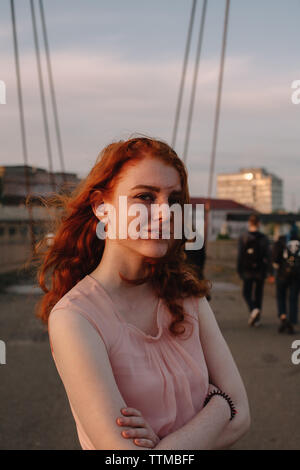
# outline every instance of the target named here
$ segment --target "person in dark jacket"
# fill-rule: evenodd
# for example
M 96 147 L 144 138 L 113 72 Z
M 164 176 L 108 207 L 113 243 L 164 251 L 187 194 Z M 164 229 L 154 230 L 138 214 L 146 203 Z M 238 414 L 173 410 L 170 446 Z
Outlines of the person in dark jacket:
M 300 286 L 300 241 L 297 224 L 293 224 L 288 234 L 280 236 L 278 240 L 274 244 L 272 252 L 272 261 L 275 272 L 276 288 L 276 297 L 278 317 L 280 321 L 278 328 L 278 333 L 286 332 L 290 334 L 294 334 L 294 327 L 298 322 L 298 301 Z M 289 299 L 288 303 L 289 307 L 287 312 L 286 306 L 287 300 L 287 295 Z
M 249 312 L 248 326 L 258 326 L 260 323 L 263 295 L 264 283 L 267 276 L 272 274 L 271 253 L 268 236 L 259 231 L 260 220 L 258 215 L 254 213 L 249 216 L 248 223 L 248 231 L 241 235 L 238 242 L 237 270 L 239 275 L 243 282 L 243 296 L 247 304 Z
M 206 258 L 206 250 L 205 243 L 204 243 L 201 249 L 193 250 L 184 250 L 187 257 L 187 262 L 192 265 L 195 269 L 198 277 L 201 281 L 205 278 L 204 273 L 204 269 Z M 209 302 L 211 300 L 211 296 L 209 293 L 206 297 Z
M 200 249 L 196 250 L 185 250 L 185 252 L 187 256 L 187 260 L 189 264 L 193 265 L 193 266 L 196 270 L 199 279 L 204 279 L 204 268 L 206 257 L 205 246 L 203 245 L 204 246 Z

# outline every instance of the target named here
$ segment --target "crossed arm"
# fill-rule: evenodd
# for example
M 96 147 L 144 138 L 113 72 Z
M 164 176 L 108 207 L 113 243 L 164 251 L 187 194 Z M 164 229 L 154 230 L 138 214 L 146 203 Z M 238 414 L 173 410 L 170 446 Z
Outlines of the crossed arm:
M 80 421 L 95 449 L 136 450 L 149 449 L 141 446 L 137 446 L 129 439 L 124 439 L 120 432 L 126 428 L 120 429 L 116 423 L 116 417 L 120 415 L 120 409 L 127 406 L 116 384 L 106 348 L 98 333 L 86 319 L 67 310 L 61 309 L 51 314 L 49 320 L 49 331 L 57 368 L 69 399 Z M 247 397 L 242 381 L 229 350 L 221 334 L 206 298 L 201 298 L 199 308 L 199 333 L 210 376 L 211 382 L 231 397 L 238 411 L 234 419 L 229 421 L 230 414 L 228 405 L 222 397 L 213 397 L 206 407 L 181 428 L 165 437 L 156 445 L 155 449 L 210 449 L 228 447 L 246 432 L 249 426 L 249 413 Z
M 160 449 L 220 449 L 229 447 L 247 432 L 250 426 L 250 419 L 249 406 L 246 391 L 236 365 L 228 347 L 221 333 L 210 305 L 205 297 L 198 300 L 199 304 L 199 334 L 210 378 L 210 382 L 230 396 L 237 410 L 235 417 L 230 421 L 230 411 L 229 406 L 225 399 L 219 396 L 213 397 L 206 406 L 181 428 L 162 439 L 155 448 Z

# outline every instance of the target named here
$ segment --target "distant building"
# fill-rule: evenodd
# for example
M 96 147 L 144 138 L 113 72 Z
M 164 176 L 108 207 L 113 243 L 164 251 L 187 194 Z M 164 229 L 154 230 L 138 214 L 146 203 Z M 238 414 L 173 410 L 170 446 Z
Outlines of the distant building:
M 25 264 L 29 259 L 31 252 L 31 244 L 32 240 L 31 233 L 31 227 L 34 234 L 34 241 L 38 243 L 45 235 L 49 233 L 54 217 L 59 214 L 59 210 L 45 207 L 41 205 L 33 205 L 31 213 L 32 219 L 31 223 L 28 211 L 25 205 L 0 205 L 0 274 L 10 272 L 25 266 Z
M 21 204 L 25 202 L 27 194 L 26 173 L 26 167 L 30 188 L 30 193 L 32 196 L 33 200 L 39 197 L 47 197 L 54 192 L 68 191 L 76 187 L 80 180 L 75 173 L 67 173 L 55 172 L 50 174 L 47 170 L 31 166 L 17 165 L 0 166 L 0 204 L 9 205 Z
M 244 204 L 264 213 L 270 213 L 274 211 L 283 209 L 283 183 L 282 179 L 273 174 L 267 172 L 265 168 L 241 168 L 238 173 L 222 173 L 217 175 L 217 197 L 220 198 L 232 199 L 242 204 Z
M 196 215 L 195 223 L 196 229 L 201 223 L 201 213 L 197 214 L 196 204 L 201 204 L 210 205 L 209 215 L 207 220 L 208 226 L 207 241 L 217 240 L 218 235 L 227 235 L 231 238 L 234 239 L 238 238 L 240 234 L 247 230 L 248 224 L 247 220 L 249 215 L 254 212 L 259 212 L 254 210 L 250 207 L 239 203 L 231 199 L 203 198 L 205 197 L 191 197 L 190 200 Z M 246 220 L 228 221 L 227 218 L 228 214 L 240 214 L 246 216 Z

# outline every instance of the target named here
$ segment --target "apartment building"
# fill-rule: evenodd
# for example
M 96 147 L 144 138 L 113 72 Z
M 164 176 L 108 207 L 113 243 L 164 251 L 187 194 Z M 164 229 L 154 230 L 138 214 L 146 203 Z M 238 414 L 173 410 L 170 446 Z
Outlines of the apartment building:
M 217 175 L 217 197 L 221 199 L 232 199 L 240 203 L 248 206 L 262 213 L 270 213 L 274 211 L 283 209 L 283 182 L 281 178 L 269 172 L 264 168 L 256 168 L 251 167 L 247 168 L 241 168 L 239 172 L 233 173 L 222 173 Z

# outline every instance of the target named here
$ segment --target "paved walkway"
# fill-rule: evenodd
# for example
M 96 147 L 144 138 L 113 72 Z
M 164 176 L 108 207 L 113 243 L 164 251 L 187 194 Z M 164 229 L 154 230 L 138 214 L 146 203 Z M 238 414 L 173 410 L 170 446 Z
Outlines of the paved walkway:
M 244 381 L 250 402 L 252 425 L 247 435 L 234 445 L 233 449 L 300 449 L 300 365 L 293 365 L 291 361 L 291 345 L 293 340 L 300 339 L 300 333 L 293 336 L 278 334 L 273 285 L 266 284 L 263 308 L 262 326 L 250 329 L 247 325 L 247 310 L 240 293 L 241 284 L 232 271 L 207 269 L 207 277 L 214 279 L 211 305 L 222 332 L 230 348 Z M 69 407 L 63 386 L 58 375 L 51 356 L 47 334 L 33 314 L 34 306 L 39 298 L 29 287 L 18 294 L 12 292 L 0 295 L 1 306 L 0 323 L 0 338 L 6 342 L 7 352 L 7 364 L 0 366 L 0 400 L 1 406 L 0 449 L 79 449 L 75 426 Z

